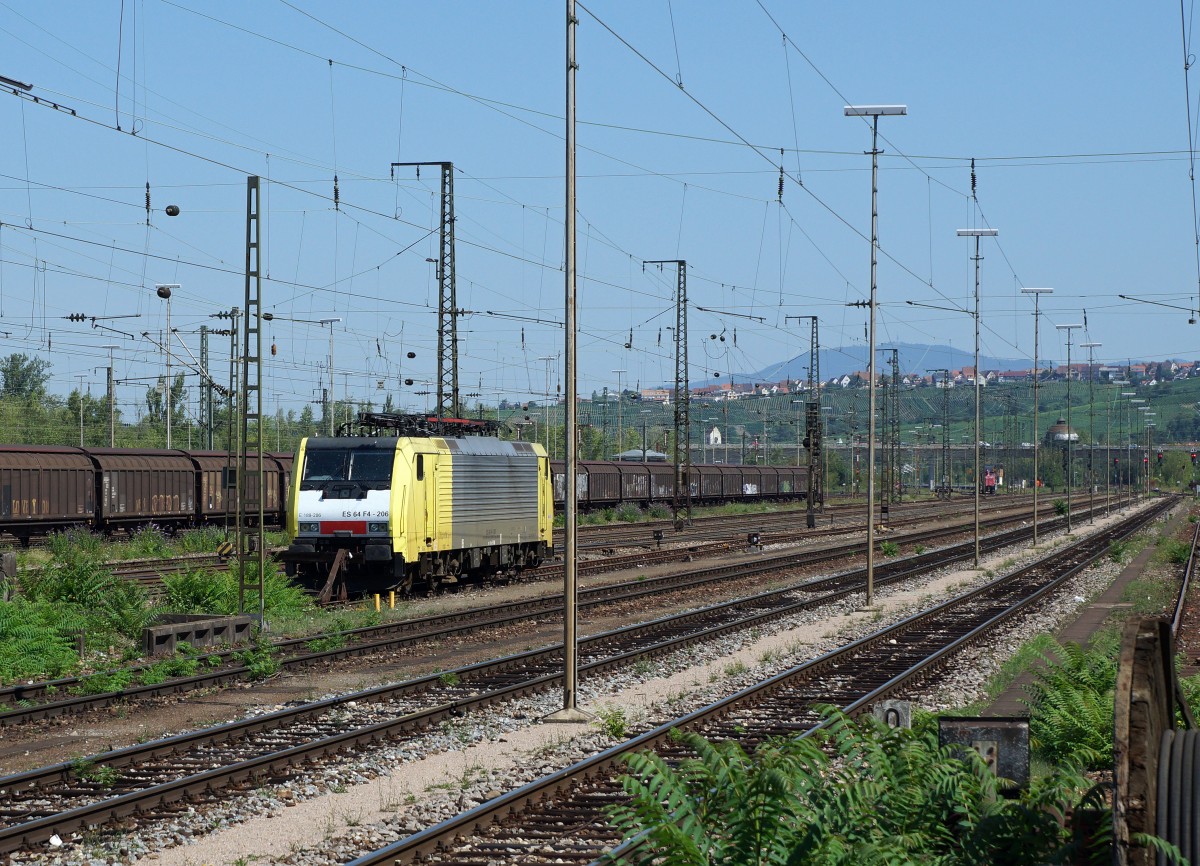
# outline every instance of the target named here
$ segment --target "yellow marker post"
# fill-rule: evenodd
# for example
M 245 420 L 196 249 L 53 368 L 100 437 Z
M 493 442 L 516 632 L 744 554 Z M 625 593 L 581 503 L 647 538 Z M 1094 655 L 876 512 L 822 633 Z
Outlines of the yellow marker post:
M 389 592 L 389 608 L 395 610 L 395 590 Z
M 375 608 L 376 612 L 380 612 L 381 608 L 381 599 L 380 594 L 376 593 L 374 596 L 374 600 Z

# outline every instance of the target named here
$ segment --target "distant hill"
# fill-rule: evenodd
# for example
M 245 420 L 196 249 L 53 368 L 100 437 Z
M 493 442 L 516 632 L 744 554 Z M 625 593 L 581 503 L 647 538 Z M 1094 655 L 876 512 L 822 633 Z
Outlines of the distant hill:
M 950 346 L 901 343 L 883 343 L 878 347 L 879 372 L 890 372 L 886 351 L 897 348 L 901 373 L 926 373 L 933 369 L 945 368 L 954 369 L 973 365 L 973 352 Z M 820 351 L 820 373 L 823 380 L 866 369 L 867 348 L 863 344 L 824 349 Z M 790 359 L 747 374 L 735 374 L 735 378 L 752 377 L 757 381 L 804 380 L 808 375 L 809 354 L 804 352 Z M 1006 358 L 981 355 L 980 366 L 986 370 L 1026 369 L 1032 366 L 1031 358 Z M 1039 365 L 1058 364 L 1054 359 L 1039 358 Z

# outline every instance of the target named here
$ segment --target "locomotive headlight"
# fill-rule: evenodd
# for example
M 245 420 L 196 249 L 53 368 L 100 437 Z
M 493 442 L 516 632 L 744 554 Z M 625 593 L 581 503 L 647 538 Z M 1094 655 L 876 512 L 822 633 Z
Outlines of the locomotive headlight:
M 298 525 L 299 532 L 318 533 L 320 528 L 318 522 L 303 522 Z
M 368 531 L 372 533 L 388 531 L 388 523 L 369 523 L 368 527 Z

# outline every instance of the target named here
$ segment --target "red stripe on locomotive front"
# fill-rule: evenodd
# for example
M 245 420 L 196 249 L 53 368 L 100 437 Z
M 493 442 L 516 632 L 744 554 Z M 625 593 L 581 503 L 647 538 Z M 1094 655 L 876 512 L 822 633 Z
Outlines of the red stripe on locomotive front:
M 320 530 L 321 534 L 330 534 L 341 531 L 348 531 L 355 534 L 366 534 L 367 530 L 367 525 L 365 521 L 320 521 Z

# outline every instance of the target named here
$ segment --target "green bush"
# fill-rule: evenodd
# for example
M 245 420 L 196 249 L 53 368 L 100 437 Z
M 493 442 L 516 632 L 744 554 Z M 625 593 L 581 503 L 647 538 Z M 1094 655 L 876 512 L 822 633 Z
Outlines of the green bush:
M 339 649 L 345 646 L 347 642 L 345 635 L 337 634 L 332 634 L 311 640 L 306 643 L 307 650 L 312 653 L 316 653 Z
M 1191 551 L 1191 547 L 1189 543 L 1172 539 L 1166 539 L 1161 541 L 1159 546 L 1163 559 L 1167 562 L 1175 564 L 1186 564 L 1190 556 Z
M 52 533 L 47 538 L 47 547 L 50 552 L 52 560 L 58 562 L 69 562 L 81 558 L 100 561 L 104 555 L 104 545 L 102 537 L 85 529 L 69 529 L 65 531 Z
M 641 509 L 636 503 L 628 502 L 619 506 L 614 513 L 615 520 L 622 522 L 631 523 L 640 521 L 644 517 Z
M 77 686 L 72 688 L 71 693 L 79 695 L 88 695 L 105 694 L 124 690 L 134 680 L 134 672 L 126 670 L 113 671 L 96 673 L 82 678 Z
M 825 729 L 818 738 L 772 740 L 760 745 L 752 756 L 734 741 L 711 743 L 694 733 L 674 733 L 696 756 L 671 765 L 654 753 L 638 753 L 626 759 L 630 772 L 620 780 L 630 802 L 607 808 L 609 819 L 627 841 L 644 834 L 646 841 L 621 861 L 634 866 L 764 866 L 778 864 L 793 866 L 926 863 L 947 866 L 1001 862 L 1015 865 L 1081 861 L 1074 858 L 1107 850 L 1109 834 L 1098 832 L 1088 853 L 1076 850 L 1082 843 L 1057 821 L 1065 812 L 1102 808 L 1104 793 L 1073 768 L 1055 770 L 1011 800 L 997 796 L 1004 785 L 976 754 L 938 746 L 936 727 L 924 716 L 912 730 L 888 729 L 868 715 L 857 722 L 827 707 Z M 836 756 L 831 760 L 821 748 L 822 737 Z
M 238 614 L 238 582 L 235 562 L 229 571 L 213 571 L 206 569 L 195 569 L 164 577 L 165 592 L 160 606 L 173 612 L 224 615 Z M 268 559 L 264 595 L 265 607 L 268 615 L 293 615 L 309 611 L 313 605 L 311 598 L 276 567 L 275 563 Z M 256 580 L 257 562 L 248 563 L 249 579 Z M 249 607 L 257 609 L 257 598 L 247 601 Z
M 142 526 L 134 531 L 124 548 L 128 553 L 128 557 L 136 559 L 145 558 L 161 558 L 171 555 L 171 546 L 166 536 L 161 529 L 156 526 Z
M 184 643 L 178 646 L 175 653 L 172 657 L 159 660 L 141 672 L 138 678 L 142 685 L 155 685 L 171 679 L 194 676 L 200 668 L 201 655 L 188 644 Z
M 281 665 L 277 655 L 277 650 L 266 640 L 264 636 L 260 635 L 256 645 L 250 649 L 234 654 L 235 660 L 247 668 L 251 678 L 256 680 L 265 679 L 275 675 L 280 669 Z
M 176 539 L 177 546 L 185 553 L 207 553 L 214 552 L 220 543 L 226 540 L 226 535 L 223 527 L 211 526 L 205 526 L 196 529 L 188 530 L 179 534 Z
M 70 673 L 78 663 L 75 634 L 86 626 L 86 620 L 74 606 L 32 601 L 17 595 L 11 602 L 0 602 L 0 681 L 5 682 L 26 679 L 53 679 Z
M 1056 515 L 1061 516 L 1065 516 L 1068 512 L 1068 504 L 1066 500 L 1062 499 L 1056 499 L 1053 503 L 1053 507 Z
M 90 533 L 75 530 L 53 535 L 49 541 L 52 557 L 42 568 L 20 573 L 17 583 L 21 595 L 28 601 L 47 605 L 58 610 L 63 620 L 59 630 L 64 633 L 84 632 L 89 646 L 106 648 L 119 638 L 130 639 L 137 637 L 152 617 L 145 589 L 137 583 L 115 577 L 102 559 L 100 541 Z
M 882 554 L 886 557 L 894 557 L 898 555 L 900 550 L 898 542 L 888 541 L 882 541 L 880 547 Z

